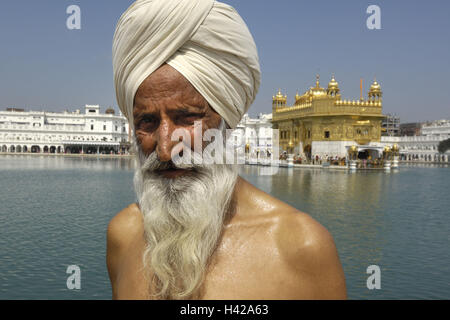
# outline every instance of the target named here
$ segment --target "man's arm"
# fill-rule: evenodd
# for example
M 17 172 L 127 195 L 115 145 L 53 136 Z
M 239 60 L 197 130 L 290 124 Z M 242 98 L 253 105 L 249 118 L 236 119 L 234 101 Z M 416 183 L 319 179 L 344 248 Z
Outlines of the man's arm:
M 107 234 L 107 244 L 106 259 L 107 267 L 112 288 L 112 298 L 117 299 L 117 289 L 116 285 L 120 270 L 120 265 L 127 251 L 129 246 L 133 241 L 141 222 L 141 218 L 136 205 L 132 204 L 120 212 L 114 217 L 111 220 L 108 225 Z

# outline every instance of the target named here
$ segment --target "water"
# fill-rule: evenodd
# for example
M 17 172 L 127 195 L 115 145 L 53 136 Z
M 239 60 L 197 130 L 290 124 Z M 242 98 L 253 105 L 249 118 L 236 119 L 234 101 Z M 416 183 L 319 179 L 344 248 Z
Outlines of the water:
M 259 167 L 246 166 L 241 169 L 241 175 L 261 189 L 311 215 L 329 230 L 334 237 L 344 269 L 349 299 L 450 299 L 450 252 L 449 247 L 450 209 L 450 167 L 404 167 L 395 172 L 372 171 L 351 173 L 333 170 L 280 168 L 275 176 L 258 175 Z M 105 260 L 107 224 L 114 215 L 135 200 L 132 182 L 133 172 L 132 161 L 125 159 L 113 159 L 1 156 L 0 164 L 0 299 L 111 299 L 111 291 Z M 69 290 L 66 285 L 68 265 L 78 265 L 81 269 L 81 290 Z M 374 264 L 381 268 L 381 290 L 367 290 L 367 267 Z

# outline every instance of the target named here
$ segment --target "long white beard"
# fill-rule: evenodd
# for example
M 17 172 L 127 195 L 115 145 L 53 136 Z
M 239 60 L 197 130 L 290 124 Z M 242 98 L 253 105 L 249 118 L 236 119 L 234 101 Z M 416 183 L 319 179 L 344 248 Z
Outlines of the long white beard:
M 157 291 L 151 295 L 156 299 L 186 299 L 195 298 L 199 295 L 207 268 L 209 260 L 217 245 L 223 229 L 223 223 L 229 209 L 237 177 L 237 171 L 235 165 L 193 165 L 190 173 L 174 179 L 165 178 L 154 171 L 165 166 L 158 160 L 155 152 L 151 153 L 146 160 L 139 145 L 135 147 L 138 152 L 138 161 L 134 178 L 134 185 L 140 207 L 144 217 L 144 228 L 147 243 L 143 259 L 145 269 L 150 271 L 152 275 L 152 288 Z

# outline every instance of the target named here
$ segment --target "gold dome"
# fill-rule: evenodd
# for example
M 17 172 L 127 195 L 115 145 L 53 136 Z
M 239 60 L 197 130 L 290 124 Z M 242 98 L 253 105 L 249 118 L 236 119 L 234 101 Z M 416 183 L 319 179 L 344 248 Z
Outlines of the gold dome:
M 357 151 L 357 147 L 354 145 L 350 147 L 350 151 L 352 152 L 356 152 Z
M 106 108 L 105 114 L 110 114 L 114 115 L 115 114 L 115 110 L 112 108 L 108 108 L 107 110 Z
M 281 94 L 281 89 L 279 89 L 277 94 L 275 95 L 277 96 L 273 96 L 273 99 L 276 100 L 283 100 L 287 98 L 287 96 L 283 96 L 282 92 Z
M 381 92 L 381 87 L 379 83 L 375 80 L 374 81 L 370 88 L 370 92 Z
M 275 95 L 277 96 L 273 96 L 273 100 L 272 101 L 274 106 L 277 107 L 284 107 L 286 104 L 287 100 L 287 96 L 282 94 L 281 91 L 281 89 L 279 89 L 277 94 Z
M 399 150 L 399 146 L 396 144 L 395 143 L 392 147 L 392 151 L 398 151 Z
M 309 91 L 309 95 L 312 96 L 316 97 L 319 96 L 324 96 L 327 94 L 325 89 L 321 87 L 320 86 L 319 79 L 319 75 L 316 75 L 316 85 L 315 87 L 311 87 Z
M 389 152 L 391 151 L 389 146 L 385 146 L 384 148 L 384 152 L 388 153 Z
M 334 75 L 333 75 L 331 80 L 328 85 L 328 89 L 330 90 L 331 89 L 337 89 L 338 87 L 338 83 L 335 79 Z
M 281 92 L 281 89 L 279 89 L 277 94 L 276 97 L 279 98 L 283 98 L 283 96 Z

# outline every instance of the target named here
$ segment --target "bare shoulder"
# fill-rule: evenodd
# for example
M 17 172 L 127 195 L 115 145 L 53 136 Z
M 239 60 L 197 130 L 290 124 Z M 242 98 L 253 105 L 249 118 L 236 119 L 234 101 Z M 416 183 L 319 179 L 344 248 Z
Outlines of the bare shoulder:
M 327 229 L 309 215 L 291 207 L 288 207 L 276 213 L 277 217 L 277 231 L 279 243 L 281 247 L 289 257 L 295 258 L 300 255 L 314 255 L 319 252 L 323 254 L 319 255 L 324 259 L 325 253 L 331 253 L 336 249 L 333 238 Z
M 278 212 L 277 235 L 277 245 L 288 266 L 292 271 L 294 280 L 298 278 L 303 285 L 309 281 L 311 297 L 313 299 L 346 299 L 346 292 L 345 277 L 334 240 L 329 231 L 309 215 L 291 207 Z
M 275 229 L 275 239 L 274 244 L 286 268 L 285 272 L 291 283 L 298 281 L 298 286 L 304 288 L 308 287 L 306 297 L 313 299 L 342 299 L 346 298 L 345 278 L 333 237 L 327 229 L 309 215 L 268 194 L 245 181 L 241 181 L 241 186 L 246 196 L 244 201 L 251 201 L 249 207 L 254 207 L 253 216 L 265 216 L 267 220 L 273 221 L 269 224 Z M 304 291 L 299 296 L 305 298 Z
M 120 267 L 124 260 L 123 258 L 132 246 L 133 242 L 143 236 L 143 218 L 138 206 L 135 204 L 131 204 L 112 218 L 108 225 L 107 234 L 107 246 L 106 259 L 108 271 L 113 288 L 113 296 L 115 296 L 115 283 L 120 270 Z
M 143 232 L 143 218 L 139 208 L 136 203 L 132 203 L 121 211 L 112 218 L 108 225 L 108 229 L 107 233 L 108 239 L 108 244 L 110 241 L 112 245 L 117 246 L 123 246 L 134 240 L 135 236 L 141 232 Z

